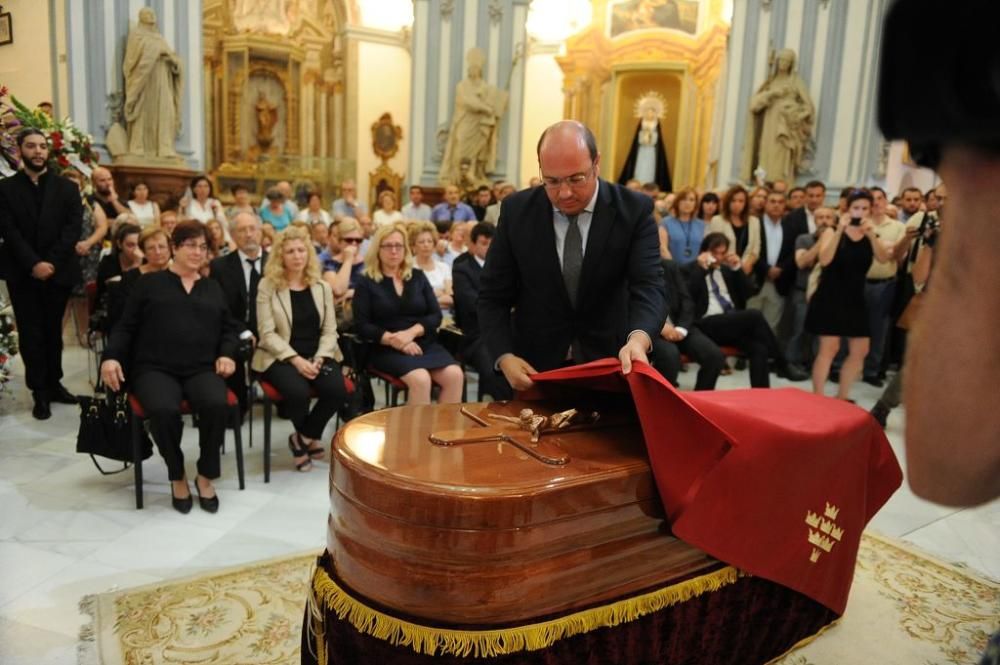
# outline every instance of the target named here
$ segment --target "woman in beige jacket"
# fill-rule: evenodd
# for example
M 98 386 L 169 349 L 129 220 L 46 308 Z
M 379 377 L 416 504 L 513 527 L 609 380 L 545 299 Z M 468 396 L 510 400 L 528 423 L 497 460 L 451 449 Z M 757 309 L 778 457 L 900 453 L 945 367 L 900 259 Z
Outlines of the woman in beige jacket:
M 716 232 L 723 233 L 729 241 L 730 251 L 739 256 L 744 273 L 752 277 L 753 269 L 760 254 L 761 241 L 760 236 L 761 231 L 759 219 L 748 211 L 748 193 L 741 185 L 734 185 L 722 196 L 720 213 L 711 220 L 705 234 Z
M 319 264 L 307 229 L 291 226 L 277 237 L 259 285 L 256 302 L 259 339 L 251 367 L 283 395 L 286 412 L 296 430 L 289 437 L 289 445 L 298 471 L 309 471 L 312 459 L 322 458 L 324 451 L 319 442 L 326 424 L 348 398 L 339 362 L 344 359 L 338 346 L 335 313 L 331 288 L 321 279 Z M 309 411 L 310 391 L 315 391 L 316 403 Z

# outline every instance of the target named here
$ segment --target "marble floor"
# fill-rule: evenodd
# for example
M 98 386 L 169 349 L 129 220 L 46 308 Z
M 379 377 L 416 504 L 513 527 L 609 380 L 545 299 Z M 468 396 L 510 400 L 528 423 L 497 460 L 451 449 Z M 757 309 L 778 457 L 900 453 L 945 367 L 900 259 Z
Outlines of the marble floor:
M 275 420 L 272 482 L 263 484 L 260 417 L 253 450 L 247 450 L 247 490 L 237 491 L 234 454 L 223 455 L 223 476 L 217 485 L 221 502 L 219 514 L 209 515 L 196 508 L 186 516 L 171 509 L 165 468 L 156 456 L 145 464 L 145 510 L 135 511 L 131 472 L 105 477 L 97 473 L 89 457 L 75 454 L 78 407 L 54 405 L 52 419 L 40 423 L 30 416 L 31 397 L 18 380 L 20 367 L 0 400 L 0 661 L 5 665 L 74 664 L 78 631 L 87 619 L 77 608 L 83 595 L 155 582 L 288 553 L 322 549 L 325 541 L 327 508 L 327 465 L 318 463 L 310 473 L 297 473 L 283 444 L 291 428 L 287 421 Z M 915 497 L 905 484 L 873 520 L 870 529 L 905 540 L 945 560 L 962 563 L 993 578 L 1000 579 L 1000 500 L 975 509 L 962 510 L 934 505 Z M 75 392 L 88 392 L 88 353 L 74 345 L 65 351 L 66 385 Z M 888 433 L 895 452 L 903 463 L 902 414 L 899 410 L 890 417 Z M 853 391 L 860 406 L 870 408 L 881 391 L 861 383 Z M 745 371 L 720 379 L 720 390 L 748 386 Z M 682 389 L 694 386 L 694 370 L 681 375 Z M 186 427 L 185 451 L 198 447 Z M 774 385 L 789 385 L 778 378 Z

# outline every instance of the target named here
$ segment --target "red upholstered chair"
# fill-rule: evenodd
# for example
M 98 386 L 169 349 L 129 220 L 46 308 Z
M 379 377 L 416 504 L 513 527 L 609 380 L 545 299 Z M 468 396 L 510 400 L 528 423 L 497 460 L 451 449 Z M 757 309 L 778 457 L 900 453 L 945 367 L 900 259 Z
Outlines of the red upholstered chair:
M 394 407 L 398 405 L 399 396 L 402 392 L 405 400 L 408 389 L 406 385 L 400 378 L 374 368 L 369 366 L 366 371 L 369 375 L 382 381 L 385 389 L 385 405 Z
M 725 358 L 734 357 L 741 358 L 745 356 L 739 348 L 731 346 L 721 346 L 720 348 Z M 686 355 L 682 354 L 681 358 L 681 362 L 686 364 L 693 361 Z
M 259 376 L 256 379 L 262 391 L 262 395 L 264 422 L 264 482 L 269 484 L 271 461 L 271 435 L 272 409 L 274 404 L 282 402 L 285 397 L 270 383 Z M 344 375 L 344 381 L 347 394 L 352 395 L 356 389 L 354 382 L 348 377 Z M 310 389 L 310 398 L 316 398 L 315 392 Z M 335 423 L 339 427 L 340 417 L 338 412 Z M 254 427 L 251 421 L 250 428 Z
M 133 414 L 132 423 L 132 436 L 136 499 L 136 509 L 143 509 L 143 487 L 142 464 L 143 455 L 141 429 L 146 416 L 143 406 L 134 394 L 129 394 L 129 402 Z M 230 417 L 229 427 L 233 429 L 236 454 L 239 485 L 240 490 L 245 489 L 245 481 L 241 429 L 241 422 L 238 399 L 231 390 L 227 390 L 227 403 L 229 407 Z M 182 400 L 180 407 L 181 415 L 190 415 L 194 413 L 188 400 Z

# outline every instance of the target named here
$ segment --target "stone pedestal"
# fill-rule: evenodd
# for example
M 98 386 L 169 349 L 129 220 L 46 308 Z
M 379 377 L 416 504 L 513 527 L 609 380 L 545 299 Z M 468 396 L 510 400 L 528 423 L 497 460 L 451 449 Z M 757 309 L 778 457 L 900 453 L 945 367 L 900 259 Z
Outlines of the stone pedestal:
M 191 181 L 197 172 L 186 168 L 155 165 L 138 166 L 117 160 L 111 168 L 117 191 L 122 200 L 126 200 L 132 187 L 141 182 L 146 184 L 150 191 L 150 199 L 156 202 L 162 211 L 177 209 L 180 200 Z M 149 165 L 149 159 L 143 162 Z

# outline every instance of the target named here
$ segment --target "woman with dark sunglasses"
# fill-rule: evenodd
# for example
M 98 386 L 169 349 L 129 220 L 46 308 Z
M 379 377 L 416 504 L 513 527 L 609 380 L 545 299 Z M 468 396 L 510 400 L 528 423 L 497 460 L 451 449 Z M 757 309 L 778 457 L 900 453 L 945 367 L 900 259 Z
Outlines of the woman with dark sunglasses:
M 352 218 L 346 218 L 330 226 L 328 248 L 319 254 L 318 258 L 322 269 L 323 280 L 331 287 L 335 300 L 339 302 L 352 299 L 357 281 L 363 270 L 363 253 L 360 248 L 365 239 L 360 223 Z

